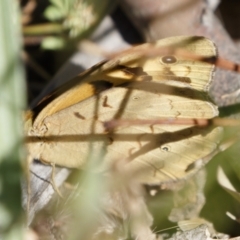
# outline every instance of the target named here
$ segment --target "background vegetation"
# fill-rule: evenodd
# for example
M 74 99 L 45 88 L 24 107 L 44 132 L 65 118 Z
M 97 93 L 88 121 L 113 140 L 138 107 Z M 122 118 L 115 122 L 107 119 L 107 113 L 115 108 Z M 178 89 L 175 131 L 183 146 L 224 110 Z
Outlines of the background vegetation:
M 198 207 L 196 217 L 204 218 L 212 223 L 217 232 L 227 234 L 231 237 L 240 236 L 239 220 L 240 216 L 240 209 L 238 192 L 240 191 L 239 176 L 240 169 L 238 144 L 213 159 L 207 166 L 205 181 L 201 189 L 183 190 L 177 193 L 173 191 L 160 191 L 154 197 L 142 194 L 142 189 L 129 176 L 123 181 L 120 171 L 116 170 L 113 174 L 115 179 L 122 179 L 112 184 L 107 183 L 99 176 L 88 174 L 80 174 L 80 178 L 87 183 L 76 194 L 67 188 L 63 191 L 70 196 L 62 202 L 56 195 L 35 218 L 28 231 L 25 229 L 26 220 L 21 201 L 27 193 L 21 194 L 21 185 L 24 178 L 25 152 L 23 145 L 22 111 L 39 95 L 43 88 L 47 85 L 50 92 L 60 82 L 68 80 L 80 72 L 81 68 L 88 67 L 99 61 L 99 56 L 104 59 L 111 51 L 126 48 L 127 44 L 135 44 L 174 35 L 203 35 L 212 39 L 218 47 L 221 56 L 236 62 L 240 62 L 239 49 L 239 17 L 240 1 L 202 1 L 172 0 L 167 2 L 159 0 L 149 4 L 144 1 L 122 1 L 72 0 L 54 0 L 46 1 L 24 0 L 1 0 L 0 6 L 0 142 L 0 231 L 2 239 L 42 239 L 86 239 L 91 238 L 91 234 L 99 228 L 99 219 L 106 231 L 110 225 L 116 231 L 111 236 L 105 235 L 100 235 L 100 239 L 116 238 L 120 236 L 129 237 L 129 230 L 135 226 L 140 237 L 146 240 L 146 234 L 152 237 L 148 229 L 151 217 L 144 211 L 136 211 L 144 208 L 142 204 L 143 198 L 147 200 L 149 210 L 154 219 L 152 227 L 153 232 L 163 231 L 169 239 L 171 233 L 176 232 L 177 223 L 171 221 L 170 212 L 178 206 L 184 213 L 184 207 L 190 207 L 185 201 L 187 195 L 194 205 Z M 220 107 L 222 115 L 238 118 L 240 77 L 238 73 L 232 73 L 218 69 L 211 90 L 211 94 L 214 100 Z M 121 189 L 128 198 L 123 200 L 122 212 L 109 217 L 109 213 L 99 210 L 99 206 L 111 209 L 111 203 L 98 197 L 110 189 Z M 232 191 L 221 186 L 217 178 L 217 170 L 220 165 L 233 186 Z M 68 177 L 68 182 L 76 184 L 79 180 L 79 171 Z M 237 129 L 226 131 L 226 137 L 236 135 Z M 199 204 L 197 194 L 205 195 L 206 199 Z M 185 191 L 196 191 L 201 191 L 191 196 Z M 123 215 L 130 212 L 131 218 L 124 219 Z M 104 22 L 112 21 L 109 27 L 104 27 Z M 163 230 L 173 226 L 173 230 Z M 79 66 L 88 62 L 87 66 Z M 137 206 L 134 213 L 133 205 Z M 124 188 L 126 181 L 128 188 Z M 217 235 L 220 239 L 224 236 Z

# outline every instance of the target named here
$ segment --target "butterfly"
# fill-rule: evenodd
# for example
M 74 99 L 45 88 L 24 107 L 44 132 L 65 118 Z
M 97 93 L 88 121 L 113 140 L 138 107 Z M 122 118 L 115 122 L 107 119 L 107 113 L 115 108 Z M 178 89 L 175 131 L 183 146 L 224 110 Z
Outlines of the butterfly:
M 210 126 L 203 128 L 191 124 L 187 125 L 158 124 L 123 126 L 110 131 L 105 129 L 103 123 L 116 119 L 120 120 L 133 119 L 137 120 L 166 118 L 171 119 L 210 119 L 218 116 L 218 108 L 211 100 L 208 93 L 214 70 L 214 65 L 204 62 L 189 59 L 176 55 L 156 54 L 148 57 L 140 52 L 146 52 L 150 49 L 180 48 L 196 55 L 207 57 L 216 57 L 216 48 L 212 42 L 204 37 L 177 36 L 160 40 L 155 43 L 148 43 L 133 48 L 107 61 L 102 62 L 89 69 L 45 98 L 33 109 L 27 112 L 25 127 L 28 138 L 27 148 L 30 159 L 37 159 L 46 164 L 57 165 L 69 168 L 75 168 L 84 169 L 88 163 L 89 159 L 94 159 L 91 171 L 107 172 L 116 161 L 124 160 L 123 170 L 129 173 L 137 173 L 138 179 L 142 184 L 162 184 L 188 178 L 196 172 L 203 165 L 211 159 L 212 154 L 216 149 L 221 138 L 222 128 Z

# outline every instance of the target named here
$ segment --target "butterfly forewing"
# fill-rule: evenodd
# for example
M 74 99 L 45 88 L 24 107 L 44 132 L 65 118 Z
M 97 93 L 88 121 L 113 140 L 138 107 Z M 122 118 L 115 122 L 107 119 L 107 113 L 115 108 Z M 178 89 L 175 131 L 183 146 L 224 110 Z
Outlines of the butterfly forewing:
M 180 48 L 196 55 L 207 57 L 212 57 L 216 56 L 216 49 L 213 43 L 209 40 L 203 37 L 178 36 L 160 40 L 155 43 L 148 43 L 133 48 L 123 53 L 108 61 L 100 63 L 87 70 L 62 87 L 57 90 L 41 101 L 39 108 L 34 110 L 34 123 L 37 128 L 40 127 L 44 118 L 96 94 L 95 87 L 89 84 L 84 84 L 103 80 L 107 81 L 116 86 L 126 82 L 145 81 L 157 81 L 162 83 L 196 89 L 197 90 L 207 91 L 212 80 L 212 76 L 214 67 L 212 64 L 192 60 L 177 56 L 170 56 L 176 58 L 176 61 L 167 62 L 163 60 L 169 57 L 164 54 L 156 54 L 152 57 L 145 53 L 149 51 L 156 52 L 153 50 L 163 50 L 166 48 Z M 37 109 L 37 115 L 35 113 Z

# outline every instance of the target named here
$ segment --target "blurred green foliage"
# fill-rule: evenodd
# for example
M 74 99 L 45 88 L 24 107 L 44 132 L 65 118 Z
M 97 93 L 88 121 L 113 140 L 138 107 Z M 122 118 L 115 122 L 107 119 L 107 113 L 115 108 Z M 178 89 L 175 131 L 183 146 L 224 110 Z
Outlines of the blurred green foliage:
M 23 143 L 22 124 L 22 111 L 25 107 L 25 81 L 22 64 L 20 58 L 22 44 L 21 37 L 19 15 L 19 9 L 15 0 L 2 0 L 0 3 L 0 85 L 0 144 L 1 148 L 0 153 L 0 231 L 2 239 L 23 239 L 22 228 L 24 223 L 23 218 L 23 214 L 21 204 L 21 190 L 20 181 L 22 176 L 21 163 L 23 156 L 22 141 Z
M 44 14 L 45 18 L 49 20 L 49 22 L 44 24 L 37 24 L 25 26 L 23 30 L 25 36 L 36 36 L 48 34 L 47 36 L 44 36 L 41 46 L 45 49 L 49 49 L 53 50 L 76 46 L 79 40 L 87 37 L 95 28 L 103 18 L 107 14 L 113 9 L 117 2 L 116 0 L 104 0 L 100 1 L 96 0 L 50 0 L 50 5 L 45 9 Z

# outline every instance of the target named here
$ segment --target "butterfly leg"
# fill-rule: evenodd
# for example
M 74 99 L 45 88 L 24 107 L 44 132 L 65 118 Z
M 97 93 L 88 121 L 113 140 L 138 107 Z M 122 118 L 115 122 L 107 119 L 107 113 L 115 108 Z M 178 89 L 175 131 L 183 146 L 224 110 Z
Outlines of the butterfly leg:
M 60 191 L 58 187 L 56 186 L 55 181 L 55 163 L 51 163 L 52 168 L 51 179 L 51 184 L 53 188 L 62 199 L 63 197 L 63 196 Z

